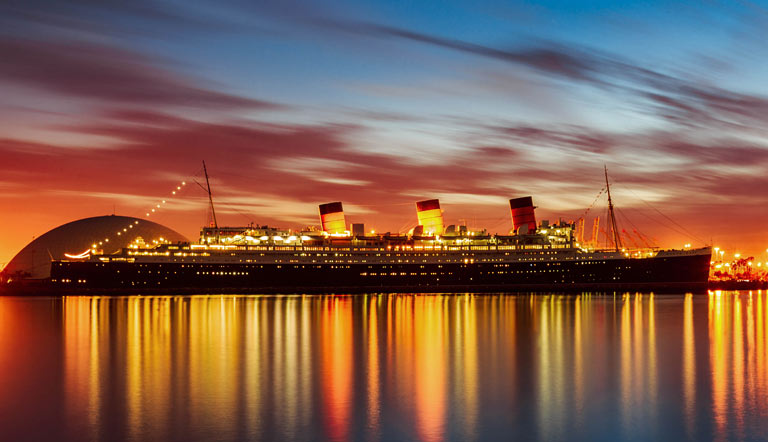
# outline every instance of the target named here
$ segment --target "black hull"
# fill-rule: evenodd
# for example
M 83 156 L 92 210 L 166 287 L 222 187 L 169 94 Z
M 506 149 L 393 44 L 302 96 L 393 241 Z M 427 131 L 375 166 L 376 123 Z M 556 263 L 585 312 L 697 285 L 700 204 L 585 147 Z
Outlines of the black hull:
M 702 294 L 714 289 L 706 283 L 594 284 L 560 284 L 476 286 L 478 285 L 426 287 L 416 288 L 412 286 L 393 286 L 381 288 L 359 287 L 272 287 L 256 288 L 252 287 L 198 288 L 193 287 L 175 288 L 119 289 L 81 288 L 72 287 L 62 288 L 46 280 L 32 286 L 0 288 L 0 296 L 180 296 L 203 295 L 292 295 L 303 294 L 352 295 L 377 293 L 420 294 L 462 294 L 466 293 L 481 294 L 575 294 L 579 293 L 606 294 L 635 292 L 665 294 L 693 293 Z
M 56 294 L 124 294 L 251 293 L 317 293 L 416 292 L 597 291 L 705 291 L 707 287 L 710 257 L 706 255 L 586 261 L 444 264 L 298 264 L 178 263 L 166 262 L 160 263 L 98 262 L 52 262 L 51 279 L 40 291 Z

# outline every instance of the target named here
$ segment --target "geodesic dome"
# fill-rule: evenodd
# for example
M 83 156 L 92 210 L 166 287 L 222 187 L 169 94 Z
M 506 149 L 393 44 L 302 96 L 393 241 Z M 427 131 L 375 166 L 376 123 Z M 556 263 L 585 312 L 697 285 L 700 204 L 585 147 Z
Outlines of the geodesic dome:
M 137 218 L 113 215 L 81 219 L 59 226 L 36 238 L 15 255 L 2 272 L 6 277 L 14 275 L 34 279 L 41 279 L 50 277 L 50 264 L 52 260 L 65 259 L 65 254 L 79 254 L 91 248 L 92 244 L 102 242 L 98 247 L 106 254 L 114 253 L 127 246 L 140 236 L 148 243 L 161 238 L 171 242 L 187 242 L 185 237 L 172 229 L 153 222 Z M 103 241 L 109 237 L 108 243 Z

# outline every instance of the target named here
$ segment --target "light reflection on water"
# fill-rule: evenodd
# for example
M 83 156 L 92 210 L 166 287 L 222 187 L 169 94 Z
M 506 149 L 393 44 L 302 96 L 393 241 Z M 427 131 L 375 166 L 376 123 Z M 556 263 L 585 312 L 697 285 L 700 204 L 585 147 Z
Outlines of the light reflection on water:
M 704 295 L 475 295 L 259 296 L 135 297 L 0 298 L 0 432 L 13 440 L 36 439 L 83 440 L 460 440 L 537 439 L 541 440 L 758 439 L 768 433 L 768 349 L 767 334 L 768 294 L 761 292 L 723 293 Z

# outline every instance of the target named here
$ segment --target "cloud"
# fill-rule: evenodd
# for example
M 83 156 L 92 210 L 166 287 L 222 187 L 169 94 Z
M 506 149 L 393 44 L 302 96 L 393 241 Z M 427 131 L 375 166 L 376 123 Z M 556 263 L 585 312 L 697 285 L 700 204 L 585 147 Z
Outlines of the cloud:
M 598 69 L 603 62 L 593 55 L 561 47 L 534 47 L 512 50 L 493 47 L 460 40 L 447 38 L 406 29 L 372 23 L 347 21 L 325 20 L 317 19 L 316 24 L 340 31 L 382 38 L 388 37 L 412 41 L 475 55 L 527 66 L 538 71 L 561 77 L 592 82 L 600 82 L 597 75 Z
M 79 0 L 75 1 L 55 2 L 47 0 L 26 0 L 22 2 L 0 2 L 0 25 L 4 25 L 5 29 L 28 35 L 37 32 L 55 35 L 59 33 L 71 34 L 76 33 L 90 37 L 102 37 L 106 36 L 132 38 L 149 36 L 162 37 L 178 33 L 203 32 L 219 32 L 262 31 L 255 26 L 239 23 L 226 15 L 227 8 L 223 8 L 222 2 L 200 2 L 185 4 L 183 8 L 169 1 L 134 0 L 129 2 L 108 0 L 102 1 Z
M 311 157 L 302 157 L 298 156 L 290 158 L 281 158 L 273 159 L 268 161 L 273 169 L 291 174 L 295 174 L 307 178 L 320 182 L 343 185 L 358 186 L 364 186 L 372 183 L 366 180 L 345 178 L 338 176 L 344 174 L 345 170 L 354 170 L 354 168 L 365 168 L 366 166 L 345 161 L 322 158 L 317 156 Z
M 0 38 L 0 81 L 24 86 L 71 98 L 96 100 L 108 104 L 193 108 L 211 110 L 277 109 L 278 105 L 257 99 L 230 94 L 200 86 L 199 82 L 167 69 L 157 60 L 126 49 L 81 41 L 58 41 L 11 38 Z
M 379 203 L 383 205 L 410 201 L 406 195 L 430 193 L 448 195 L 471 194 L 503 199 L 520 194 L 564 194 L 588 204 L 590 197 L 600 189 L 602 164 L 609 163 L 613 173 L 625 182 L 644 187 L 665 189 L 675 182 L 676 193 L 668 196 L 674 200 L 691 191 L 694 195 L 709 187 L 714 176 L 725 179 L 768 161 L 768 150 L 757 144 L 751 145 L 729 139 L 701 141 L 670 133 L 656 132 L 629 134 L 608 133 L 573 125 L 539 127 L 527 126 L 482 126 L 472 129 L 499 143 L 472 143 L 469 138 L 463 148 L 446 152 L 439 162 L 413 162 L 406 156 L 392 156 L 357 148 L 350 140 L 359 140 L 369 129 L 358 125 L 281 125 L 239 122 L 202 122 L 156 112 L 127 110 L 108 113 L 119 118 L 92 122 L 71 129 L 119 140 L 111 149 L 82 151 L 14 140 L 0 140 L 0 151 L 6 160 L 0 167 L 2 173 L 25 169 L 41 188 L 60 186 L 60 176 L 72 177 L 70 190 L 100 188 L 100 192 L 150 194 L 170 173 L 200 169 L 200 161 L 206 159 L 215 185 L 241 188 L 260 195 L 286 195 L 308 202 L 340 199 L 359 204 Z M 647 173 L 654 168 L 653 158 L 664 160 L 654 172 Z M 547 148 L 546 154 L 537 150 L 541 145 Z
M 506 138 L 521 142 L 528 146 L 546 146 L 578 151 L 578 152 L 598 154 L 607 154 L 616 143 L 615 136 L 610 134 L 589 128 L 572 125 L 568 125 L 561 128 L 524 126 L 496 127 L 497 131 Z
M 634 63 L 630 60 L 607 52 L 569 45 L 555 43 L 532 45 L 525 43 L 516 49 L 490 46 L 396 27 L 364 22 L 323 19 L 314 19 L 316 25 L 339 32 L 350 33 L 376 38 L 386 38 L 408 41 L 496 60 L 526 68 L 550 78 L 576 84 L 584 84 L 626 95 L 645 108 L 648 113 L 656 114 L 676 125 L 701 128 L 736 128 L 754 131 L 765 131 L 762 127 L 768 120 L 768 97 L 757 94 L 740 93 L 720 87 L 699 84 L 694 80 L 669 74 Z

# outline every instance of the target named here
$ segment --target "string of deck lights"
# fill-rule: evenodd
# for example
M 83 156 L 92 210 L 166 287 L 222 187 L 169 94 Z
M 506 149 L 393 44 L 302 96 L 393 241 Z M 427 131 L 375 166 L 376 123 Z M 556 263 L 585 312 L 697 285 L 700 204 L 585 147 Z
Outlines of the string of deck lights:
M 176 196 L 182 189 L 186 185 L 186 181 L 181 181 L 171 192 L 171 196 L 166 199 L 162 199 L 159 203 L 155 204 L 153 208 L 145 213 L 147 218 L 149 217 L 165 205 L 168 201 Z M 107 237 L 100 241 L 92 243 L 91 248 L 82 253 L 75 255 L 69 254 L 65 254 L 66 257 L 73 259 L 85 259 L 91 254 L 96 252 L 99 247 L 110 241 L 110 237 Z M 138 220 L 132 222 L 122 229 L 116 232 L 116 236 L 121 236 L 125 233 L 127 233 L 137 225 L 140 224 Z M 167 241 L 162 237 L 157 240 L 153 240 L 153 243 L 161 243 Z M 132 242 L 130 246 L 135 246 Z

